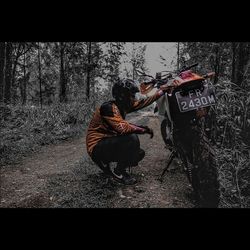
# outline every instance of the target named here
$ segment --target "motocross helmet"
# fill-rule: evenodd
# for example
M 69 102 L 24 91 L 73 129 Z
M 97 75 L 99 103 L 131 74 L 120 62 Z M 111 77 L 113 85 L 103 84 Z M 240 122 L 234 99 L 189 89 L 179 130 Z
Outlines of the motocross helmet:
M 113 86 L 112 91 L 112 95 L 116 101 L 127 109 L 128 109 L 131 107 L 132 103 L 131 97 L 134 98 L 135 98 L 135 94 L 139 92 L 139 89 L 137 85 L 134 80 L 130 79 L 120 79 L 122 80 L 118 80 Z

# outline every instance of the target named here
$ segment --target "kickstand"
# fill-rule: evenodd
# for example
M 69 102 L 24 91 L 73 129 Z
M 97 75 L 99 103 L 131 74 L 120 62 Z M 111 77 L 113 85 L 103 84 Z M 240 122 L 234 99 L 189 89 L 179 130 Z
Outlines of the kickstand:
M 132 172 L 132 167 L 130 166 L 129 165 L 128 170 L 128 171 L 131 176 Z
M 170 155 L 168 160 L 167 165 L 163 170 L 163 171 L 159 179 L 160 182 L 164 181 L 163 180 L 164 174 L 165 176 L 166 171 L 168 171 L 168 169 L 173 160 L 177 155 L 177 152 L 173 150 Z

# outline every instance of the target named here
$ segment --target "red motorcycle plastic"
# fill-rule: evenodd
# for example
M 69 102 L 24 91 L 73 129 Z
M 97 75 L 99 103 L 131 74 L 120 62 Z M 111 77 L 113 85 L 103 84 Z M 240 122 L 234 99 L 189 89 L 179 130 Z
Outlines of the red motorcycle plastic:
M 190 70 L 198 65 L 197 63 L 183 69 L 173 76 L 173 72 L 162 76 L 162 72 L 157 73 L 155 78 L 151 76 L 144 74 L 144 76 L 149 76 L 152 80 L 140 84 L 140 89 L 142 94 L 147 94 L 155 88 L 159 88 L 163 85 L 167 86 L 169 90 L 164 96 L 157 101 L 158 112 L 161 119 L 161 134 L 167 148 L 171 151 L 168 162 L 161 175 L 160 180 L 162 181 L 165 174 L 174 158 L 177 157 L 181 159 L 186 173 L 201 207 L 218 207 L 220 195 L 218 177 L 218 173 L 215 154 L 209 138 L 209 129 L 206 125 L 211 110 L 216 103 L 216 99 L 214 87 L 209 79 L 214 76 L 213 72 L 204 75 L 200 75 Z M 142 75 L 144 73 L 137 71 Z

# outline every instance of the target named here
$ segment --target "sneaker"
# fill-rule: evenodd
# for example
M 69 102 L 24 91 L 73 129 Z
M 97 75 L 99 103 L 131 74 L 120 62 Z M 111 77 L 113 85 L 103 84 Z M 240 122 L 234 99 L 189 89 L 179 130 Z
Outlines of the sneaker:
M 119 170 L 115 169 L 113 170 L 115 171 L 112 171 L 114 179 L 119 182 L 125 185 L 133 185 L 137 183 L 137 180 L 133 177 L 130 175 L 125 171 L 120 172 Z

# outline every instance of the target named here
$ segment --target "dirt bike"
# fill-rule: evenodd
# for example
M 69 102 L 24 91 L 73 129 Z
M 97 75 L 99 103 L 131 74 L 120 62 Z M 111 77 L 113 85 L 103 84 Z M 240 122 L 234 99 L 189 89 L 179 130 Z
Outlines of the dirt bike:
M 172 72 L 162 75 L 164 71 L 156 73 L 156 78 L 137 70 L 138 74 L 150 77 L 149 81 L 140 84 L 140 90 L 143 95 L 148 94 L 150 91 L 159 89 L 163 85 L 168 86 L 169 90 L 166 94 L 156 101 L 159 115 L 161 122 L 161 134 L 166 146 L 171 152 L 167 163 L 159 179 L 161 182 L 163 178 L 174 158 L 179 158 L 183 164 L 185 172 L 191 184 L 197 199 L 201 207 L 217 207 L 219 202 L 220 195 L 219 190 L 218 173 L 216 163 L 215 155 L 209 139 L 206 127 L 206 121 L 209 116 L 210 109 L 215 105 L 216 101 L 214 87 L 209 79 L 214 76 L 213 72 L 204 75 L 200 75 L 190 70 L 198 65 L 197 63 L 187 67 L 182 68 L 179 72 Z

